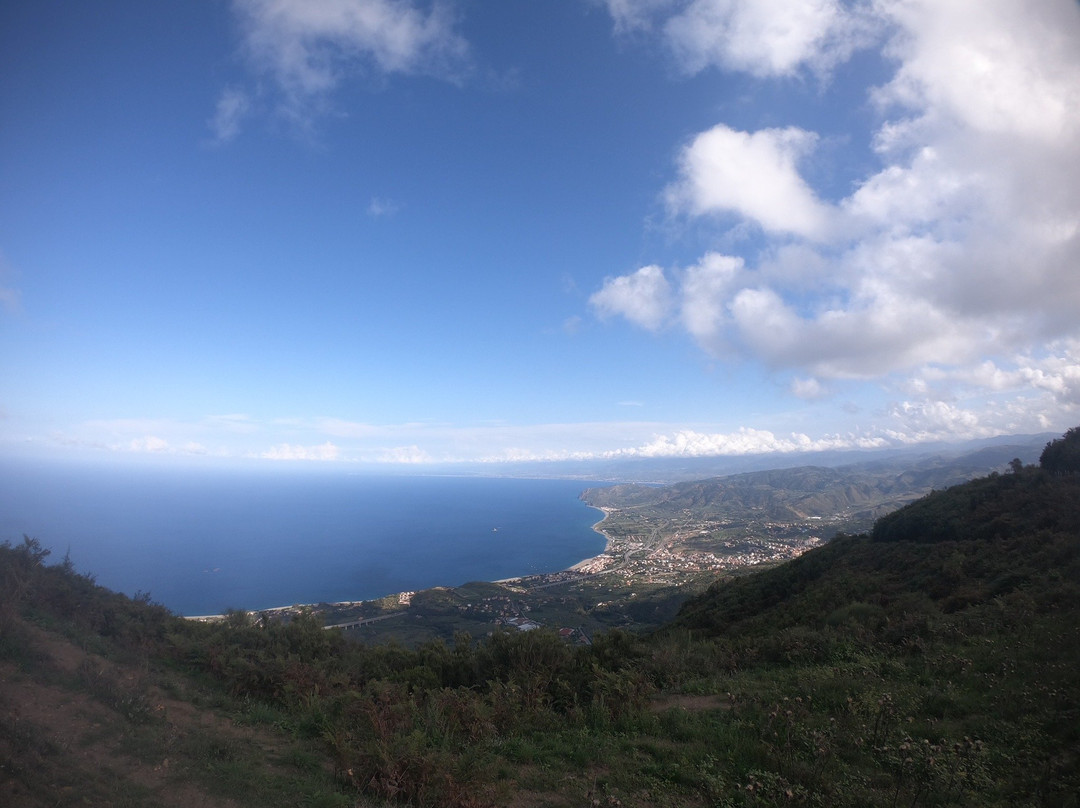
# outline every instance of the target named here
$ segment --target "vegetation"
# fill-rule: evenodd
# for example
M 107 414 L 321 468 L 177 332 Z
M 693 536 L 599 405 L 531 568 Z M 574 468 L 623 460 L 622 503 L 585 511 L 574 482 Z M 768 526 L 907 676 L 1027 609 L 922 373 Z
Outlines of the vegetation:
M 1040 458 L 1040 466 L 1045 470 L 1054 474 L 1075 474 L 1080 473 L 1080 427 L 1074 427 L 1066 432 L 1063 437 L 1052 441 L 1047 444 Z
M 479 642 L 462 633 L 449 643 L 362 645 L 305 614 L 284 622 L 234 612 L 218 624 L 181 620 L 149 602 L 108 593 L 64 563 L 49 567 L 35 540 L 0 549 L 0 665 L 4 665 L 0 759 L 13 789 L 4 804 L 57 805 L 56 777 L 79 754 L 46 723 L 27 720 L 10 690 L 35 683 L 92 701 L 126 739 L 129 765 L 161 772 L 172 789 L 196 788 L 241 805 L 376 805 L 385 801 L 416 805 L 835 806 L 1077 806 L 1080 792 L 1080 475 L 1017 464 L 1012 470 L 932 494 L 878 521 L 870 535 L 844 535 L 785 564 L 716 584 L 687 602 L 673 622 L 647 636 L 614 631 L 596 635 L 589 646 L 570 646 L 550 631 L 501 631 Z M 168 802 L 155 780 L 129 776 L 124 785 L 73 782 L 69 804 L 151 804 Z M 63 637 L 83 659 L 68 675 L 44 651 Z M 211 733 L 178 722 L 181 703 L 192 704 Z M 169 718 L 156 708 L 169 697 Z
M 633 517 L 633 529 L 640 531 L 640 523 L 675 523 L 676 529 L 683 524 L 718 518 L 730 527 L 743 528 L 762 536 L 776 531 L 761 531 L 762 524 L 814 525 L 828 524 L 847 532 L 871 528 L 875 519 L 936 489 L 955 485 L 1004 467 L 1016 453 L 1034 460 L 1039 449 L 1023 445 L 1005 445 L 984 448 L 954 456 L 933 455 L 915 462 L 894 459 L 858 463 L 833 468 L 809 466 L 743 473 L 664 486 L 625 484 L 587 490 L 581 497 L 591 505 L 622 510 Z M 1080 453 L 1080 429 L 1077 430 L 1074 452 Z

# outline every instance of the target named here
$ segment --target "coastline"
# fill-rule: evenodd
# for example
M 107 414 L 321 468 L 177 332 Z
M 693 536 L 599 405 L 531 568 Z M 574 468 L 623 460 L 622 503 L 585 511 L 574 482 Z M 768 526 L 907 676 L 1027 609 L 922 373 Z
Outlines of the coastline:
M 610 553 L 613 547 L 613 539 L 601 527 L 613 509 L 601 506 L 588 505 L 604 514 L 601 519 L 592 525 L 591 529 L 603 537 L 605 541 L 604 549 L 600 553 L 582 560 L 564 569 L 550 573 L 542 573 L 542 575 L 556 575 L 569 572 L 585 576 L 602 571 L 608 567 L 612 559 Z M 293 604 L 245 611 L 250 617 L 266 613 L 285 612 L 295 609 L 299 609 L 323 605 L 343 608 L 362 605 L 368 600 L 331 602 L 325 604 L 317 603 Z M 183 615 L 182 619 L 201 621 L 212 621 L 224 619 L 226 614 L 212 614 L 210 615 Z M 537 575 L 525 575 L 498 579 L 489 582 L 497 584 L 513 584 Z M 402 593 L 388 593 L 380 598 L 368 599 L 377 600 Z
M 585 559 L 571 566 L 564 571 L 577 572 L 583 572 L 596 565 L 602 563 L 606 558 L 610 558 L 610 553 L 613 548 L 613 541 L 611 536 L 605 532 L 602 526 L 614 510 L 608 507 L 589 505 L 604 514 L 591 528 L 605 539 L 605 546 L 601 553 Z
M 608 507 L 589 505 L 588 507 L 601 511 L 604 515 L 591 526 L 592 530 L 602 536 L 606 544 L 601 552 L 586 558 L 562 570 L 546 573 L 517 576 L 491 581 L 491 583 L 516 583 L 528 578 L 533 578 L 539 575 L 555 575 L 568 572 L 583 574 L 592 574 L 600 566 L 607 566 L 606 562 L 610 560 L 613 547 L 613 538 L 604 531 L 602 526 L 614 509 Z

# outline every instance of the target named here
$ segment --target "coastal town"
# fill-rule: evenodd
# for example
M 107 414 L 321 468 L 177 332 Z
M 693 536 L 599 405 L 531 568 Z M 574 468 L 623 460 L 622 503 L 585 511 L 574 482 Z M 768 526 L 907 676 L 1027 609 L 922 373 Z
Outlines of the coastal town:
M 651 583 L 665 582 L 680 575 L 714 571 L 727 571 L 790 559 L 823 542 L 803 524 L 764 522 L 756 526 L 716 520 L 701 520 L 689 515 L 685 523 L 669 523 L 662 529 L 655 528 L 648 532 L 634 531 L 635 523 L 618 522 L 618 527 L 604 528 L 620 512 L 610 508 L 602 508 L 606 517 L 596 527 L 607 539 L 606 551 L 574 566 L 571 571 L 589 575 L 620 575 L 625 583 L 638 579 Z
M 450 640 L 462 632 L 479 637 L 498 630 L 528 631 L 543 628 L 553 629 L 567 642 L 589 644 L 593 632 L 614 627 L 647 628 L 653 620 L 669 615 L 686 598 L 704 589 L 714 580 L 791 559 L 823 543 L 830 521 L 815 519 L 792 521 L 739 521 L 700 517 L 689 511 L 661 519 L 642 509 L 602 507 L 604 518 L 593 527 L 605 537 L 605 551 L 565 570 L 492 582 L 474 582 L 460 586 L 394 593 L 375 600 L 291 606 L 250 613 L 263 619 L 290 619 L 304 612 L 320 615 L 327 629 L 341 629 L 349 638 L 366 643 L 392 637 L 406 644 L 438 639 Z

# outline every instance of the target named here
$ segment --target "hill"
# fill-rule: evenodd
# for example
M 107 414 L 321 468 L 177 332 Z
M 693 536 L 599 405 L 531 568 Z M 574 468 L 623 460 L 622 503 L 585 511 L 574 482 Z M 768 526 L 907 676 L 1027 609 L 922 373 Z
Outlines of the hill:
M 588 646 L 570 646 L 548 631 L 503 631 L 479 642 L 465 635 L 412 648 L 358 645 L 303 613 L 284 623 L 235 612 L 216 625 L 183 620 L 148 602 L 108 593 L 64 563 L 49 566 L 35 541 L 0 548 L 0 761 L 5 805 L 381 805 L 387 802 L 447 806 L 1075 806 L 1080 788 L 1080 474 L 1029 467 L 940 490 L 878 521 L 869 535 L 844 535 L 785 564 L 715 585 L 686 603 L 674 621 L 651 635 L 603 632 Z
M 976 476 L 1004 470 L 1014 458 L 1031 463 L 1039 454 L 1032 446 L 1021 444 L 1008 444 L 982 448 L 957 455 L 933 455 L 914 460 L 881 459 L 837 466 L 803 466 L 747 472 L 663 486 L 624 484 L 586 490 L 582 499 L 597 507 L 656 511 L 670 516 L 689 511 L 697 518 L 723 517 L 735 521 L 762 520 L 781 522 L 822 518 L 849 528 L 871 525 L 874 519 L 934 490 L 961 483 Z

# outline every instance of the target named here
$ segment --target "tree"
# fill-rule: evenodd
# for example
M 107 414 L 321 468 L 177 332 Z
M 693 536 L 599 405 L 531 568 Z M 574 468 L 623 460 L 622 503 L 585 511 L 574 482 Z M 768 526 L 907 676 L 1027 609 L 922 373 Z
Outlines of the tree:
M 1045 470 L 1054 474 L 1071 474 L 1080 473 L 1080 426 L 1068 430 L 1063 437 L 1049 442 L 1044 449 L 1040 457 L 1040 466 Z

